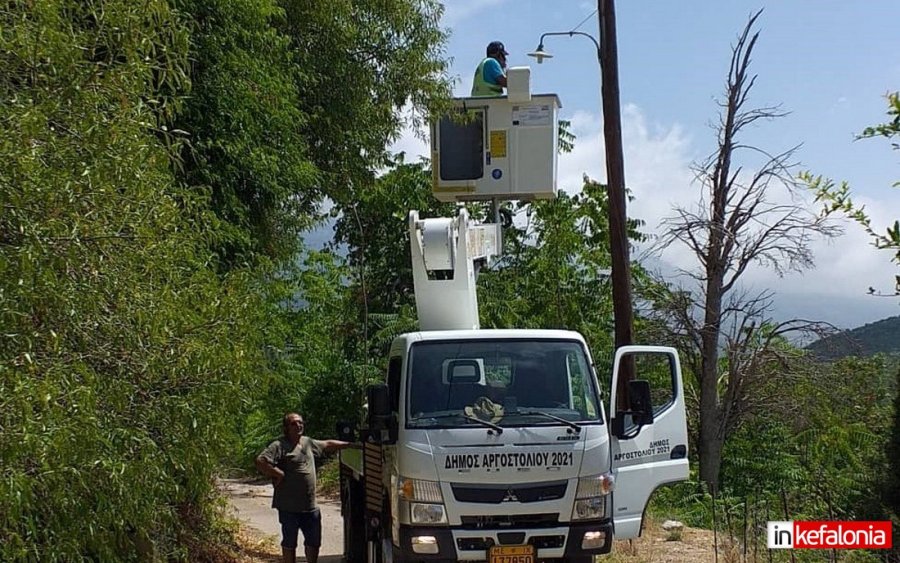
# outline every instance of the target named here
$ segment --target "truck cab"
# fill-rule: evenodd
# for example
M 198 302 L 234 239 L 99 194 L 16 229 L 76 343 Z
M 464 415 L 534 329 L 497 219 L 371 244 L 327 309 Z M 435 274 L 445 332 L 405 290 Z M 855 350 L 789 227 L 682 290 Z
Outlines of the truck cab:
M 493 563 L 528 563 L 540 560 L 587 561 L 610 550 L 613 536 L 620 539 L 639 536 L 645 505 L 655 487 L 687 478 L 687 437 L 680 371 L 674 349 L 630 346 L 617 353 L 616 367 L 627 357 L 641 378 L 627 409 L 606 410 L 598 378 L 586 343 L 579 333 L 556 330 L 444 330 L 409 333 L 396 338 L 391 348 L 386 384 L 370 391 L 366 449 L 362 452 L 343 452 L 346 553 L 349 561 L 489 561 Z

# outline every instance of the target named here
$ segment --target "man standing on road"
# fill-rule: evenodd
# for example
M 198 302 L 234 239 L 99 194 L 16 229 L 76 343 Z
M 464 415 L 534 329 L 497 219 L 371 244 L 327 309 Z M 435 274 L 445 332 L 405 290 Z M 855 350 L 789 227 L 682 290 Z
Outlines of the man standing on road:
M 309 563 L 317 563 L 322 533 L 321 514 L 316 505 L 316 478 L 315 457 L 319 457 L 325 453 L 351 447 L 359 447 L 350 443 L 337 440 L 316 440 L 303 435 L 305 423 L 300 414 L 288 413 L 283 416 L 283 435 L 272 443 L 256 458 L 255 465 L 259 471 L 273 480 L 274 490 L 272 507 L 278 510 L 279 518 L 282 528 L 282 550 L 284 563 L 295 563 L 298 532 L 302 530 L 306 558 Z
M 473 97 L 496 96 L 503 95 L 503 89 L 508 85 L 505 72 L 507 52 L 502 42 L 493 40 L 486 48 L 486 57 L 478 66 L 475 72 L 471 95 Z

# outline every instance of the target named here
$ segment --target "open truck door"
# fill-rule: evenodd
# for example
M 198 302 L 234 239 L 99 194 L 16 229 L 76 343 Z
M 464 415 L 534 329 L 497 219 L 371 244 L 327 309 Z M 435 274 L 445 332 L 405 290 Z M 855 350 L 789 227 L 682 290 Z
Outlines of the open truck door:
M 616 485 L 613 494 L 613 517 L 615 539 L 627 539 L 639 536 L 644 512 L 651 493 L 661 485 L 687 479 L 689 474 L 687 451 L 688 441 L 682 374 L 676 350 L 668 347 L 650 346 L 623 346 L 617 350 L 614 363 L 610 400 L 611 463 Z M 619 378 L 630 371 L 634 376 L 627 386 L 627 396 L 617 396 Z

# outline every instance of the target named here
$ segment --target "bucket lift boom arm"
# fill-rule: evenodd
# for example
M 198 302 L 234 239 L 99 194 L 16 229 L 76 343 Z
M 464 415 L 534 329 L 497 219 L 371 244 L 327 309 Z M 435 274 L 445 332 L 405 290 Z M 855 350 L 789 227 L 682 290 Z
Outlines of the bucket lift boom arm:
M 458 216 L 454 218 L 420 219 L 417 210 L 409 211 L 410 242 L 414 285 L 417 313 L 421 330 L 479 329 L 478 306 L 475 281 L 478 269 L 494 256 L 500 255 L 500 224 L 477 224 L 471 220 L 465 208 L 460 208 Z

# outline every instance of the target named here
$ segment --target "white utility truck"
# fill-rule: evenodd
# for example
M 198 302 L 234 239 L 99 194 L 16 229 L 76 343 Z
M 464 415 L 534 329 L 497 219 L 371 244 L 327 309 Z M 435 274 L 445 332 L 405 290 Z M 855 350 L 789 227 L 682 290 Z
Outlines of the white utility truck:
M 491 563 L 532 563 L 550 560 L 584 562 L 609 551 L 613 540 L 638 537 L 646 504 L 655 488 L 688 477 L 687 432 L 681 370 L 674 348 L 634 345 L 616 350 L 606 406 L 600 384 L 609 378 L 597 372 L 583 336 L 564 330 L 479 330 L 475 276 L 479 267 L 500 253 L 500 224 L 474 224 L 463 207 L 455 218 L 420 219 L 414 210 L 408 215 L 417 310 L 421 331 L 400 335 L 392 342 L 385 383 L 368 387 L 364 428 L 344 425 L 342 438 L 363 441 L 364 449 L 341 451 L 341 488 L 345 558 L 347 562 L 436 561 L 487 561 Z M 447 119 L 433 125 L 432 140 L 435 192 L 441 199 L 465 200 L 518 199 L 555 196 L 557 96 L 530 96 L 526 69 L 509 69 L 509 96 L 459 99 L 456 104 L 473 118 L 462 124 Z M 627 384 L 627 397 L 615 396 L 621 364 L 636 377 Z

